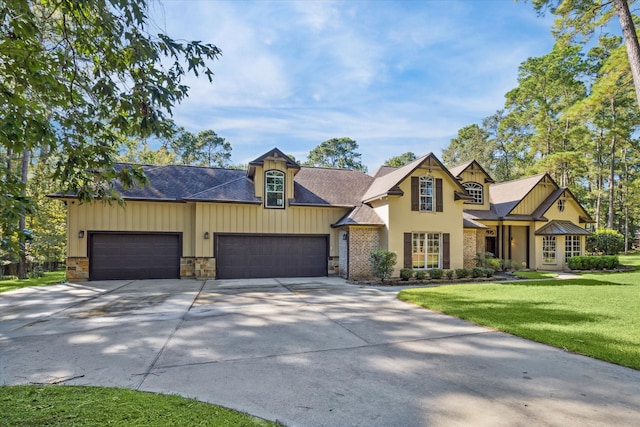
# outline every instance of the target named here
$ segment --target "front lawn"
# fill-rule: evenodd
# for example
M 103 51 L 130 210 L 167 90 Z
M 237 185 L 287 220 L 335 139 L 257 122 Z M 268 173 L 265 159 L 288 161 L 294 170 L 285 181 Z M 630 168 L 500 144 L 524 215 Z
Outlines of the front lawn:
M 46 386 L 0 386 L 0 426 L 151 426 L 277 426 L 277 424 L 221 407 L 173 395 L 164 395 L 123 389 L 99 387 L 60 386 L 50 385 Z
M 521 277 L 525 279 L 540 279 L 555 278 L 559 275 L 556 273 L 551 272 L 531 271 L 515 271 L 514 273 L 516 276 Z
M 638 302 L 640 298 L 640 269 L 631 272 L 621 273 L 584 274 L 581 279 L 535 281 L 492 284 L 461 285 L 424 289 L 407 289 L 398 294 L 400 299 L 515 335 L 632 368 L 640 369 L 640 323 L 638 319 Z M 624 263 L 628 265 L 637 261 L 624 259 Z
M 4 292 L 32 286 L 39 286 L 62 283 L 66 280 L 66 275 L 65 271 L 56 271 L 52 272 L 45 272 L 44 277 L 19 280 L 18 279 L 0 280 L 0 292 Z

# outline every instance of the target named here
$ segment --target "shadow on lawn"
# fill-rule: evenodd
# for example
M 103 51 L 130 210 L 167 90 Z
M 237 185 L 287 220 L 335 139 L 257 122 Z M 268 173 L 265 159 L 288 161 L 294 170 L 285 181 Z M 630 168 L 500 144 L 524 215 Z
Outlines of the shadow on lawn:
M 536 280 L 502 282 L 496 283 L 500 285 L 533 286 L 537 287 L 542 286 L 556 287 L 567 286 L 632 286 L 632 283 L 623 283 L 608 281 L 606 276 L 601 279 L 597 278 L 582 278 L 558 280 L 549 279 L 545 280 Z

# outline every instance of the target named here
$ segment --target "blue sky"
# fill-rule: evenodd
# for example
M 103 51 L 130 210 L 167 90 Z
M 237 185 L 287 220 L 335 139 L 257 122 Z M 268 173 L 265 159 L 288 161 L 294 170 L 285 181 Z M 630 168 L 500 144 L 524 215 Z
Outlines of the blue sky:
M 528 58 L 549 53 L 553 44 L 550 17 L 539 18 L 529 2 L 506 0 L 355 1 L 289 0 L 269 1 L 194 1 L 166 0 L 153 9 L 154 22 L 172 37 L 213 43 L 224 51 L 221 59 L 213 64 L 214 80 L 187 78 L 191 96 L 173 111 L 175 122 L 193 133 L 210 128 L 231 142 L 233 163 L 247 163 L 275 146 L 303 161 L 311 149 L 329 138 L 347 136 L 357 141 L 363 162 L 372 172 L 388 158 L 411 150 L 418 155 L 432 152 L 439 156 L 460 128 L 480 121 L 504 106 L 504 93 L 516 86 L 518 65 Z

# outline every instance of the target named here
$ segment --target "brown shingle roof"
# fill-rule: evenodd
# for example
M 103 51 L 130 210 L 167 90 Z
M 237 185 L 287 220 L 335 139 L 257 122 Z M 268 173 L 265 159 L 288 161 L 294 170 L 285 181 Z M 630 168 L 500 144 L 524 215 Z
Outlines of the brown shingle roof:
M 385 224 L 376 213 L 373 208 L 365 204 L 362 204 L 353 209 L 346 215 L 336 222 L 332 227 L 338 227 L 348 225 L 367 225 L 382 226 Z
M 490 194 L 491 208 L 499 218 L 505 218 L 520 202 L 547 174 L 543 173 L 529 177 L 497 184 L 490 185 Z
M 302 167 L 294 179 L 294 192 L 295 198 L 289 202 L 293 205 L 319 205 L 342 206 L 355 206 L 359 205 L 363 194 L 373 181 L 372 177 L 360 171 L 341 169 Z

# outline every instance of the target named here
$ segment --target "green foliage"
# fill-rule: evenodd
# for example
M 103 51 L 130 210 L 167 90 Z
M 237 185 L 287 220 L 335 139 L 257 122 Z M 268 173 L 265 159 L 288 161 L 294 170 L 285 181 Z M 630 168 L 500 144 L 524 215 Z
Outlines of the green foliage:
M 445 270 L 445 277 L 449 280 L 453 279 L 454 275 L 454 270 Z
M 371 271 L 374 276 L 379 278 L 383 280 L 388 279 L 391 275 L 395 266 L 397 258 L 397 254 L 393 252 L 387 251 L 374 251 L 369 254 L 369 259 L 371 266 Z
M 493 277 L 495 273 L 495 270 L 491 268 L 483 268 L 484 276 L 488 278 Z
M 77 386 L 35 385 L 20 385 L 18 386 L 0 386 L 0 411 L 2 418 L 0 424 L 10 426 L 60 426 L 67 425 L 100 426 L 114 425 L 147 427 L 152 426 L 194 426 L 205 425 L 213 427 L 222 426 L 276 426 L 281 424 L 271 422 L 229 409 L 174 395 L 167 395 L 116 388 Z
M 401 167 L 417 159 L 417 156 L 412 152 L 406 152 L 398 156 L 395 156 L 385 161 L 385 165 L 395 167 Z
M 493 154 L 496 147 L 489 138 L 490 136 L 489 132 L 476 124 L 465 127 L 459 130 L 456 138 L 451 139 L 449 146 L 443 151 L 442 160 L 447 166 L 453 166 L 471 160 L 475 160 L 489 170 L 493 168 L 494 159 Z
M 591 253 L 601 253 L 607 255 L 615 255 L 624 250 L 624 236 L 615 230 L 605 229 L 599 229 L 591 235 L 587 237 L 586 246 L 586 250 Z
M 476 278 L 484 277 L 486 274 L 484 267 L 475 267 L 471 269 L 471 277 Z
M 601 256 L 577 256 L 568 258 L 567 262 L 570 269 L 575 270 L 590 270 L 613 269 L 619 266 L 620 264 L 618 256 L 614 255 L 605 255 Z
M 444 274 L 444 270 L 435 268 L 436 269 L 432 269 L 428 270 L 430 278 L 436 280 L 442 279 L 442 278 Z
M 367 171 L 366 166 L 362 164 L 360 160 L 361 154 L 357 152 L 358 146 L 356 141 L 346 136 L 341 138 L 333 138 L 325 141 L 316 147 L 309 153 L 308 158 L 307 165 L 322 167 L 349 169 L 359 170 L 363 172 Z
M 404 268 L 400 270 L 400 278 L 403 280 L 407 280 L 411 279 L 414 275 L 414 271 L 412 269 Z
M 496 271 L 501 269 L 501 261 L 495 257 L 494 253 L 488 252 L 483 253 L 478 253 L 474 259 L 477 267 L 490 268 Z
M 467 277 L 470 275 L 470 271 L 468 269 L 464 268 L 459 268 L 461 269 L 455 269 L 455 274 L 457 278 L 462 279 Z
M 170 140 L 166 145 L 176 157 L 180 164 L 197 166 L 220 167 L 224 168 L 230 165 L 232 146 L 225 138 L 219 136 L 212 130 L 205 130 L 200 132 L 196 135 L 187 131 L 183 128 L 179 128 L 175 137 Z
M 427 271 L 425 270 L 417 270 L 416 269 L 415 274 L 416 279 L 421 280 L 425 279 L 425 278 L 427 275 Z

